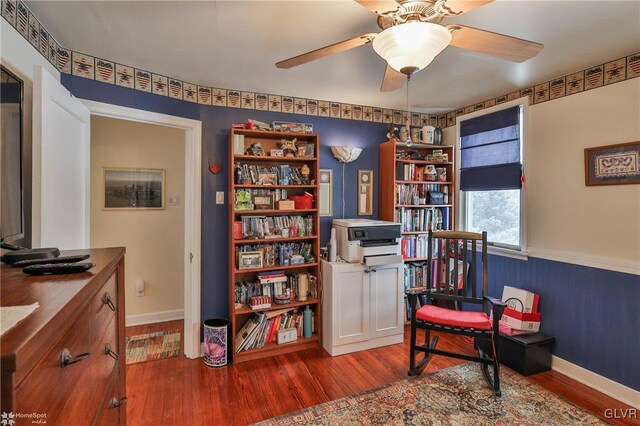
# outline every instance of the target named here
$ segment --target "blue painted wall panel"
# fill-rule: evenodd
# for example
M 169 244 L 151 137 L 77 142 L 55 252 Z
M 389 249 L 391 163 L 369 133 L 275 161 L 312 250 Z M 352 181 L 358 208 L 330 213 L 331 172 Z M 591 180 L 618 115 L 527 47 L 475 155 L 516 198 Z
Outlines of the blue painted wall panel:
M 275 120 L 310 122 L 320 136 L 321 146 L 320 159 L 321 167 L 334 169 L 334 217 L 341 217 L 341 184 L 342 166 L 330 153 L 329 146 L 348 145 L 361 147 L 365 149 L 357 161 L 346 166 L 345 217 L 355 217 L 357 210 L 356 185 L 358 169 L 373 169 L 376 192 L 378 187 L 378 144 L 384 140 L 387 126 L 383 124 L 198 105 L 63 74 L 61 78 L 63 84 L 77 97 L 182 117 L 201 120 L 203 125 L 202 236 L 202 317 L 228 316 L 227 267 L 228 257 L 227 248 L 228 218 L 227 205 L 215 206 L 215 191 L 227 191 L 227 136 L 230 125 L 235 122 L 246 122 L 248 117 L 267 122 Z M 491 295 L 501 296 L 504 284 L 528 289 L 541 295 L 542 331 L 556 338 L 555 355 L 630 387 L 640 391 L 640 367 L 637 359 L 640 354 L 640 277 L 631 275 L 534 258 L 524 261 L 490 255 L 489 270 Z M 208 172 L 207 158 L 214 153 L 220 154 L 225 161 L 223 171 L 215 176 Z M 330 218 L 321 218 L 321 240 L 324 245 L 329 238 Z M 377 218 L 377 192 L 374 196 L 374 215 L 370 218 Z

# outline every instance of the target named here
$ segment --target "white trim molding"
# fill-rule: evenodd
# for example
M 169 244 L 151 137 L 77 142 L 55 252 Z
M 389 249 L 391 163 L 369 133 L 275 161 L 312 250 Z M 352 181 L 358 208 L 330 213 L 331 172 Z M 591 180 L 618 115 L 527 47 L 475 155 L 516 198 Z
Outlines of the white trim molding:
M 126 316 L 126 327 L 150 324 L 169 321 L 184 319 L 184 309 L 177 309 L 179 310 L 174 310 L 155 312 L 139 314 L 129 315 Z
M 185 130 L 185 212 L 184 237 L 184 353 L 187 358 L 196 358 L 200 356 L 201 302 L 201 189 L 202 172 L 201 151 L 202 125 L 201 121 L 125 107 L 87 100 L 82 100 L 92 114 L 119 119 L 150 124 L 157 124 Z
M 586 254 L 548 249 L 529 247 L 528 252 L 529 257 L 539 258 L 549 260 L 567 263 L 589 267 L 637 275 L 640 275 L 640 260 L 634 260 L 610 258 Z
M 553 355 L 552 358 L 552 369 L 579 382 L 635 408 L 640 410 L 640 391 L 635 390 L 584 368 Z

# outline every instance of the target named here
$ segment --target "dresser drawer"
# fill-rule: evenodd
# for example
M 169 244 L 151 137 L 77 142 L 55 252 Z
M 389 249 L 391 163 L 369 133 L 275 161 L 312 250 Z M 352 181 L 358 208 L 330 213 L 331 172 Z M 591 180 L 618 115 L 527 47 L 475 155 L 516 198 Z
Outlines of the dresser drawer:
M 112 349 L 116 346 L 117 319 L 113 318 L 105 334 L 91 356 L 91 360 L 83 367 L 83 371 L 75 387 L 69 395 L 67 402 L 63 407 L 62 412 L 57 420 L 59 424 L 66 425 L 77 424 L 79 419 L 84 424 L 90 424 L 103 399 L 112 381 L 113 374 L 117 371 L 117 362 L 115 358 L 118 354 L 109 355 L 105 350 L 105 346 L 109 344 Z
M 96 301 L 105 292 L 103 288 L 85 308 L 67 333 L 62 336 L 46 354 L 16 390 L 16 412 L 26 412 L 47 413 L 47 424 L 74 424 L 86 420 L 90 423 L 97 408 L 106 391 L 111 374 L 117 362 L 113 357 L 105 353 L 105 345 L 109 344 L 112 350 L 119 355 L 117 332 L 118 327 L 117 316 L 105 303 L 102 309 Z M 63 352 L 78 360 L 63 367 L 61 359 Z
M 117 302 L 118 298 L 116 274 L 114 273 L 94 296 L 91 300 L 90 305 L 90 311 L 93 315 L 91 325 L 92 329 L 91 333 L 95 336 L 101 336 L 103 333 L 106 327 L 110 322 L 111 318 L 119 309 Z
M 118 369 L 116 368 L 113 373 L 113 383 L 98 409 L 94 425 L 99 426 L 112 426 L 120 423 L 120 417 L 126 416 L 126 409 L 125 400 L 121 399 L 125 396 L 119 394 L 120 390 L 120 384 L 118 374 Z

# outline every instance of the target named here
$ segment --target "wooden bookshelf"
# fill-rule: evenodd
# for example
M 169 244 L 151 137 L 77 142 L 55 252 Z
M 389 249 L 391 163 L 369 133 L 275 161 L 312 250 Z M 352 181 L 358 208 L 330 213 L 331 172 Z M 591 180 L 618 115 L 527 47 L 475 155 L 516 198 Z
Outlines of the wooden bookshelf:
M 229 283 L 229 309 L 231 320 L 230 352 L 234 363 L 243 362 L 316 347 L 321 343 L 321 307 L 322 293 L 319 260 L 320 249 L 319 236 L 319 216 L 317 206 L 319 163 L 319 138 L 317 134 L 275 132 L 240 129 L 231 129 L 229 133 Z M 258 313 L 266 313 L 291 308 L 299 309 L 300 313 L 307 305 L 314 313 L 314 332 L 311 338 L 298 337 L 297 341 L 280 345 L 274 342 L 268 342 L 261 346 L 236 352 L 236 334 L 250 317 Z M 286 276 L 295 276 L 304 272 L 317 277 L 317 298 L 309 298 L 305 301 L 299 301 L 292 297 L 292 301 L 287 304 L 277 304 L 272 302 L 271 307 L 253 310 L 247 305 L 236 305 L 235 294 L 236 282 L 258 282 L 258 273 L 283 270 Z M 271 265 L 258 268 L 240 269 L 237 263 L 237 249 L 243 250 L 243 246 L 272 244 L 311 243 L 314 261 L 301 264 Z M 277 191 L 286 191 L 286 196 L 301 195 L 307 192 L 314 196 L 314 205 L 308 209 L 278 210 L 275 201 L 273 209 L 235 210 L 235 197 L 237 189 L 254 192 L 267 189 L 273 198 Z M 298 235 L 290 229 L 290 236 L 282 236 L 276 226 L 273 236 L 263 235 L 262 229 L 258 232 L 244 234 L 236 239 L 234 235 L 234 222 L 262 217 L 276 221 L 280 216 L 294 216 L 311 217 L 312 229 L 311 235 Z M 278 178 L 278 184 L 262 185 L 252 179 L 236 182 L 236 163 L 243 165 L 267 168 L 286 166 L 301 173 L 300 169 L 305 165 L 309 168 L 309 181 L 283 183 Z M 269 155 L 272 149 L 280 149 L 282 140 L 291 141 L 295 138 L 296 147 L 309 144 L 314 146 L 312 157 L 302 156 L 289 157 Z M 256 143 L 260 144 L 264 151 L 264 155 L 247 155 L 247 148 Z M 243 139 L 241 147 L 239 139 Z
M 408 147 L 403 143 L 391 141 L 380 144 L 379 151 L 379 219 L 393 221 L 402 223 L 402 233 L 403 239 L 418 241 L 421 237 L 427 238 L 428 230 L 433 227 L 428 225 L 420 227 L 408 227 L 405 218 L 400 213 L 409 209 L 419 212 L 424 215 L 437 209 L 448 209 L 448 225 L 445 229 L 454 229 L 456 211 L 455 186 L 455 151 L 453 146 L 445 145 L 435 145 L 418 143 Z M 428 204 L 419 200 L 417 205 L 406 200 L 399 200 L 399 192 L 398 188 L 402 185 L 406 187 L 414 186 L 424 193 L 428 185 L 438 185 L 441 193 L 447 188 L 448 201 L 443 204 Z M 419 269 L 419 265 L 428 261 L 425 243 L 423 253 L 407 253 L 403 249 L 403 257 L 405 265 L 405 289 L 408 289 L 410 278 L 406 276 Z M 415 169 L 431 166 L 446 169 L 446 178 L 442 180 L 431 181 L 425 180 L 423 170 L 413 176 L 405 176 L 405 166 L 411 166 Z M 440 150 L 448 155 L 448 161 L 433 161 L 424 159 L 427 155 L 432 154 L 434 150 Z M 410 151 L 417 152 L 421 159 L 397 158 L 398 151 Z M 412 288 L 425 289 L 419 286 Z M 415 180 L 421 176 L 423 180 Z

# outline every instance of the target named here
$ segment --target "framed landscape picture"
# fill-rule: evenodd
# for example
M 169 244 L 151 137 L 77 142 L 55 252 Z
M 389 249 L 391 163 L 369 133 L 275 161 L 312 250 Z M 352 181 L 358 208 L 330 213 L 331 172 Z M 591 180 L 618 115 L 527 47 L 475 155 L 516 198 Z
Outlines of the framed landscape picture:
M 165 209 L 165 170 L 161 169 L 146 169 L 116 168 L 104 167 L 103 172 L 103 210 Z
M 584 149 L 585 169 L 585 186 L 607 185 L 636 184 L 640 184 L 640 141 L 612 145 L 588 148 Z

